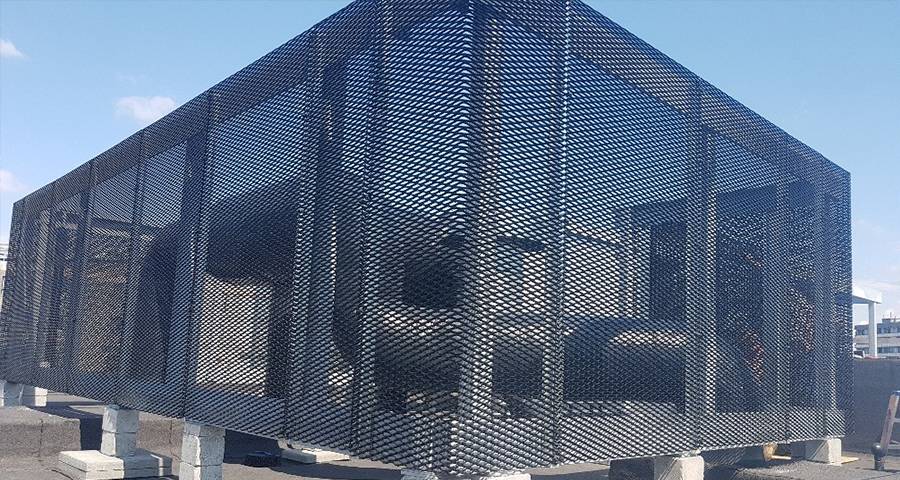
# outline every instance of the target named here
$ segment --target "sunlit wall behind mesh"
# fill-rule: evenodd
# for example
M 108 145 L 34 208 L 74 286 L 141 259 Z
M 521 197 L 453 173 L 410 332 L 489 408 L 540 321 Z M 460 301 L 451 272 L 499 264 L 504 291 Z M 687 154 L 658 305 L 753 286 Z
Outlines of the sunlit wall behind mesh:
M 284 438 L 428 470 L 459 474 L 843 435 L 851 406 L 849 174 L 583 4 L 563 1 L 372 1 L 355 3 L 59 180 L 15 203 L 0 335 L 0 377 L 253 433 Z

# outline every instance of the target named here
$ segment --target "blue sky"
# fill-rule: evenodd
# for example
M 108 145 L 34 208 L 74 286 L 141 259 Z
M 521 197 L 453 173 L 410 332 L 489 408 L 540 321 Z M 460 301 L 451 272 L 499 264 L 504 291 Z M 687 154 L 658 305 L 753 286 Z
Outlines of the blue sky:
M 7 239 L 11 203 L 105 150 L 167 110 L 182 103 L 349 3 L 345 1 L 56 2 L 0 0 L 0 237 Z M 587 3 L 851 172 L 853 180 L 854 277 L 859 284 L 885 292 L 885 309 L 900 313 L 900 0 L 802 0 L 660 1 L 592 0 Z

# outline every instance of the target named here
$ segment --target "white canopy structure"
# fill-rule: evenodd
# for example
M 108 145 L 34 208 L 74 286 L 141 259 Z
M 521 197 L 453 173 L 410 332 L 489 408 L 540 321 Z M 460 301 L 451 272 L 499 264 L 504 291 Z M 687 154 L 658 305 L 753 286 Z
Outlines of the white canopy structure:
M 877 326 L 876 305 L 882 304 L 882 293 L 871 289 L 865 290 L 854 283 L 852 291 L 852 296 L 853 304 L 864 304 L 868 306 L 868 334 L 869 356 L 876 358 L 878 357 Z

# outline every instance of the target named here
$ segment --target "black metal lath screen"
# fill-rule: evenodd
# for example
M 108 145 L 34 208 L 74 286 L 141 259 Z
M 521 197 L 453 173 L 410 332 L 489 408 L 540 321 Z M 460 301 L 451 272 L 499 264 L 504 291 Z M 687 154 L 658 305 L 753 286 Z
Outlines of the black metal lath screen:
M 459 474 L 843 435 L 850 406 L 850 289 L 849 174 L 580 2 L 548 0 L 360 1 L 284 45 L 142 131 L 15 205 L 2 322 L 0 378 L 268 436 L 276 436 L 423 469 Z

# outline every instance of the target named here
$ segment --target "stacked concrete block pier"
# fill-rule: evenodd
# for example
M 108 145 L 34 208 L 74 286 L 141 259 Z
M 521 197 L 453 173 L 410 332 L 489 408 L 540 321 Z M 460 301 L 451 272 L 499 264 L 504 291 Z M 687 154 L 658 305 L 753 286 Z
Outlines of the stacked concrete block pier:
M 137 440 L 139 429 L 139 412 L 116 405 L 110 405 L 105 410 L 103 417 L 101 447 L 99 451 L 95 450 L 63 451 L 59 455 L 57 470 L 73 480 L 113 480 L 164 476 L 172 474 L 172 459 L 137 448 Z
M 30 386 L 23 386 L 21 397 L 21 402 L 22 406 L 31 407 L 46 407 L 48 399 L 48 390 L 45 388 Z
M 13 407 L 17 406 L 36 407 L 43 407 L 47 405 L 47 397 L 48 393 L 47 389 L 0 380 L 0 407 Z
M 117 457 L 132 456 L 136 450 L 139 425 L 139 412 L 116 405 L 111 405 L 106 408 L 103 416 L 101 446 L 101 454 Z
M 15 407 L 21 405 L 21 401 L 23 389 L 23 385 L 17 383 L 4 380 L 0 380 L 0 407 Z
M 225 444 L 225 430 L 223 429 L 189 421 L 185 421 L 184 430 L 182 441 L 182 451 L 180 465 L 178 470 L 179 480 L 214 480 L 222 478 L 222 466 L 224 458 Z

